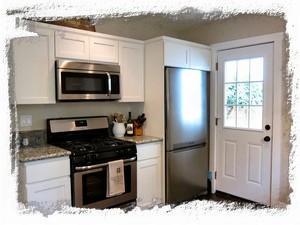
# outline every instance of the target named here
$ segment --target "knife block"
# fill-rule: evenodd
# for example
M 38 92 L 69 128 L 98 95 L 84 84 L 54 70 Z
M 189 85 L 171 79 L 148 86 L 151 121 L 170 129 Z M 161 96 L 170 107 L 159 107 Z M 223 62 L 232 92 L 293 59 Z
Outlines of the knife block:
M 136 120 L 133 120 L 134 132 L 134 136 L 139 136 L 143 135 L 143 126 L 139 127 L 138 128 L 138 124 Z

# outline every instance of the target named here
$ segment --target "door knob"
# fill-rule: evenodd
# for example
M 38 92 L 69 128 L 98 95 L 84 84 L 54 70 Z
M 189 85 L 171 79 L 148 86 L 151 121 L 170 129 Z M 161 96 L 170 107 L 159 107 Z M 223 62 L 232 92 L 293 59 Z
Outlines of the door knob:
M 264 139 L 265 142 L 268 142 L 272 139 L 268 136 L 265 136 Z
M 270 125 L 266 124 L 268 125 L 265 125 L 265 129 L 268 130 L 272 129 L 271 128 Z

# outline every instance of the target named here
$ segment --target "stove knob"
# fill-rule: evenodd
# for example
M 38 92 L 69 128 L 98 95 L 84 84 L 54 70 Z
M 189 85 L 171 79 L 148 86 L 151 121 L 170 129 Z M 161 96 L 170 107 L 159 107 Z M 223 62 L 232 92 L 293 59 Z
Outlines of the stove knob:
M 96 154 L 95 157 L 97 159 L 101 159 L 101 154 Z
M 94 156 L 93 158 L 93 155 L 86 155 L 85 158 L 86 161 L 90 161 L 93 160 Z

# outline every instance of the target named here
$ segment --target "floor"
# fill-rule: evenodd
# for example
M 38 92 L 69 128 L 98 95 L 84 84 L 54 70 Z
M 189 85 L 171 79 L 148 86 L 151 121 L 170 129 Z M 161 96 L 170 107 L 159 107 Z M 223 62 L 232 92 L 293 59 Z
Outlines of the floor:
M 202 200 L 209 200 L 218 202 L 235 203 L 240 206 L 242 206 L 246 204 L 250 204 L 254 209 L 260 209 L 268 207 L 268 206 L 248 200 L 241 198 L 225 193 L 217 191 L 217 192 L 213 194 L 209 194 L 198 197 L 197 199 Z

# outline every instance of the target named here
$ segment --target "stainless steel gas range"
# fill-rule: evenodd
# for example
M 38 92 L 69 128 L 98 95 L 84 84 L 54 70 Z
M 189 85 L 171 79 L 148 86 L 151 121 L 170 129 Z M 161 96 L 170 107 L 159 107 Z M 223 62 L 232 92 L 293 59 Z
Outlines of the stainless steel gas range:
M 136 202 L 137 192 L 137 152 L 135 143 L 116 139 L 109 136 L 109 124 L 107 116 L 96 116 L 94 117 L 61 118 L 47 119 L 47 140 L 48 144 L 54 145 L 62 148 L 71 151 L 70 159 L 71 171 L 71 180 L 72 206 L 87 208 L 97 208 L 101 209 L 105 208 L 134 206 Z M 107 197 L 108 167 L 109 162 L 119 161 L 123 162 L 123 172 L 125 191 L 118 196 Z

